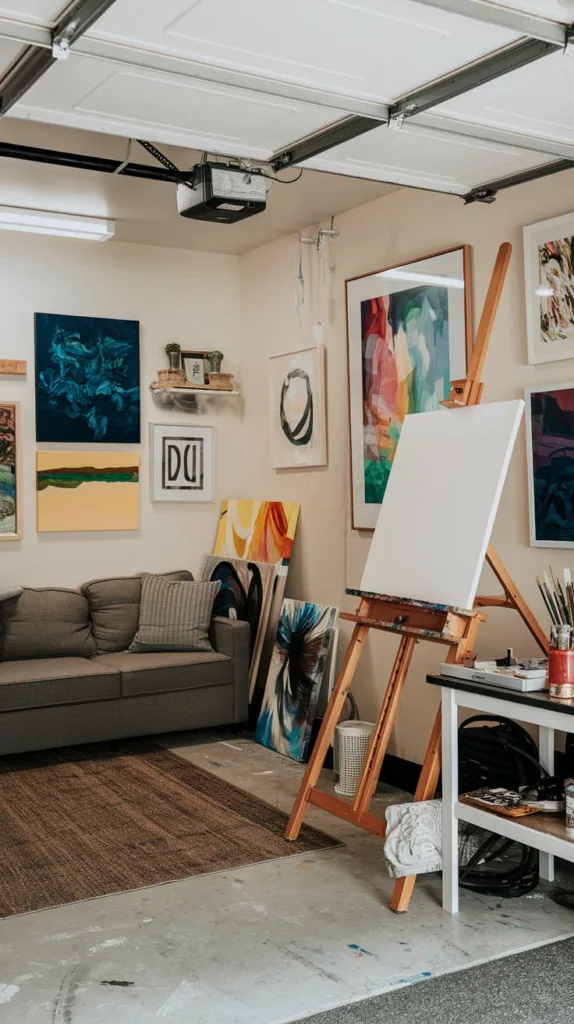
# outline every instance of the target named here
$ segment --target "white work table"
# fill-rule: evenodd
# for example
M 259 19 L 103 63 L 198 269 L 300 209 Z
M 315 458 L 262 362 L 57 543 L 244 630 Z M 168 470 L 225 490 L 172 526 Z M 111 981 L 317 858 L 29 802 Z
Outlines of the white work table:
M 547 691 L 523 693 L 491 685 L 443 676 L 429 675 L 426 682 L 440 686 L 442 707 L 442 839 L 443 861 L 443 908 L 450 913 L 457 913 L 459 908 L 458 821 L 464 821 L 539 850 L 541 877 L 549 881 L 554 879 L 554 855 L 574 863 L 574 831 L 567 831 L 563 814 L 535 814 L 516 819 L 503 817 L 459 801 L 458 782 L 458 707 L 498 716 L 502 716 L 538 726 L 540 762 L 552 776 L 554 772 L 554 735 L 556 730 L 574 734 L 574 700 L 563 701 L 550 698 Z

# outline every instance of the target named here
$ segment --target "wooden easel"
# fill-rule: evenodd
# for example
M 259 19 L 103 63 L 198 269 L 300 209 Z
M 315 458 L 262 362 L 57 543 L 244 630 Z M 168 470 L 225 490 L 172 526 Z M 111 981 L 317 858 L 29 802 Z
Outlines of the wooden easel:
M 286 830 L 286 839 L 296 841 L 309 804 L 319 807 L 379 836 L 385 836 L 386 822 L 369 811 L 395 721 L 415 644 L 421 640 L 448 646 L 447 662 L 461 662 L 472 654 L 479 625 L 486 618 L 478 611 L 468 611 L 347 589 L 347 593 L 361 598 L 357 614 L 342 613 L 340 617 L 355 623 L 352 636 Z M 401 638 L 379 716 L 370 744 L 354 803 L 321 792 L 316 786 L 370 629 L 397 633 Z M 504 243 L 499 249 L 484 305 L 466 378 L 451 382 L 449 398 L 442 404 L 453 408 L 479 404 L 483 388 L 481 374 L 512 250 L 510 243 Z M 543 651 L 547 653 L 547 638 L 493 549 L 488 548 L 486 559 L 503 588 L 503 596 L 476 597 L 475 607 L 505 607 L 517 611 Z M 416 802 L 434 797 L 440 770 L 441 716 L 438 710 L 414 798 Z M 416 875 L 403 877 L 395 883 L 390 909 L 396 912 L 406 912 L 416 880 Z

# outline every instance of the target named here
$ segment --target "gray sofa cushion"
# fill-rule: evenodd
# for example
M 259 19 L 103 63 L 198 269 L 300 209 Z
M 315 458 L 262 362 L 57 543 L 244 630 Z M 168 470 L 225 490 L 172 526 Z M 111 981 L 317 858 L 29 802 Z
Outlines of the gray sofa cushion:
M 77 591 L 59 588 L 25 588 L 20 595 L 0 603 L 0 620 L 3 638 L 2 647 L 2 660 L 7 661 L 30 659 L 67 657 L 88 658 L 95 654 L 96 646 L 91 626 L 88 603 L 85 597 Z
M 62 657 L 57 658 L 4 662 L 0 663 L 0 712 L 70 703 L 81 703 L 121 697 L 120 674 L 113 666 L 82 658 Z
M 82 585 L 81 591 L 89 603 L 98 654 L 121 652 L 128 649 L 138 629 L 140 609 L 142 573 L 131 577 L 104 578 L 90 581 Z M 192 574 L 185 569 L 160 575 L 169 580 L 193 580 Z
M 137 653 L 125 652 L 99 656 L 95 662 L 121 672 L 121 696 L 134 696 L 232 683 L 233 679 L 233 665 L 230 659 L 224 655 L 213 652 L 173 652 Z
M 129 649 L 134 652 L 143 653 L 158 651 L 213 651 L 208 633 L 214 601 L 221 586 L 220 582 L 195 582 L 173 581 L 149 574 L 143 574 L 140 614 L 138 630 Z

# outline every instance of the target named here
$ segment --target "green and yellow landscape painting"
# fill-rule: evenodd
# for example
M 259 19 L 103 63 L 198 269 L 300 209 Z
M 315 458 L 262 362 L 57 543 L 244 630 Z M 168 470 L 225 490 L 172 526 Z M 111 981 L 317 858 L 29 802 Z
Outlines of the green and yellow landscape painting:
M 123 530 L 137 530 L 139 526 L 139 456 L 131 453 L 103 452 L 65 452 L 39 451 L 36 460 L 37 518 L 37 532 L 53 532 Z

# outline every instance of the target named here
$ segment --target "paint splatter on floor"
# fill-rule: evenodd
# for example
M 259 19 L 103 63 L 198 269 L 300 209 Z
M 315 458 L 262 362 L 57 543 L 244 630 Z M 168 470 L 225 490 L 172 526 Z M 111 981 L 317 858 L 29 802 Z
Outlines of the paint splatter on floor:
M 134 981 L 111 980 L 104 980 L 99 983 L 103 986 L 118 987 L 131 987 L 135 985 Z
M 411 985 L 416 983 L 433 977 L 432 972 L 425 971 L 412 976 L 407 977 L 398 979 L 394 984 L 398 986 L 401 985 Z
M 12 984 L 8 984 L 0 983 L 0 1004 L 6 1003 L 10 1001 L 20 990 L 18 985 Z
M 182 981 L 178 988 L 174 991 L 162 1005 L 157 1012 L 157 1017 L 164 1018 L 169 1017 L 179 1010 L 183 1009 L 191 1003 L 199 994 L 199 989 L 188 981 Z
M 375 957 L 375 954 L 362 947 L 355 943 L 350 943 L 352 944 L 348 944 L 348 948 L 353 952 L 358 959 L 364 956 Z
M 126 945 L 127 940 L 124 936 L 123 938 L 112 939 L 108 939 L 88 949 L 88 954 L 94 954 L 110 948 Z

